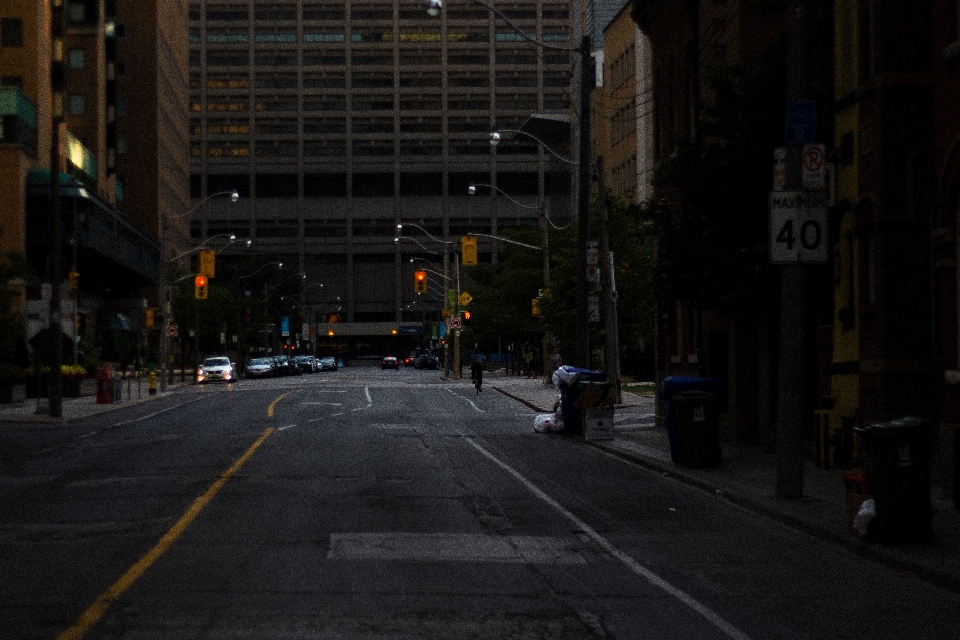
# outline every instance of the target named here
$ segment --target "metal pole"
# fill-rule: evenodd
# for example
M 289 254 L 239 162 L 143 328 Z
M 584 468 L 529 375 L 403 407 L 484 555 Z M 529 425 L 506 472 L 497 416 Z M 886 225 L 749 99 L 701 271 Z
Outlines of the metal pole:
M 777 404 L 776 463 L 775 496 L 781 499 L 798 499 L 803 497 L 803 408 L 805 358 L 806 272 L 803 264 L 793 264 L 781 266 L 779 373 Z M 803 98 L 806 91 L 805 42 L 806 0 L 792 0 L 788 5 L 787 42 L 787 98 Z M 800 149 L 798 145 L 790 145 L 787 155 L 787 188 L 800 186 Z
M 613 285 L 614 279 L 612 253 L 610 249 L 610 233 L 609 212 L 607 207 L 606 190 L 604 170 L 604 160 L 602 156 L 598 156 L 596 163 L 599 197 L 599 210 L 601 238 L 600 243 L 600 251 L 607 263 L 607 268 L 602 270 L 603 285 L 602 294 L 604 299 L 603 304 L 605 320 L 605 369 L 608 376 L 608 380 L 616 385 L 618 404 L 620 400 L 620 382 L 616 364 L 619 360 L 617 349 L 617 343 Z
M 460 328 L 454 329 L 454 353 L 453 357 L 454 371 L 454 378 L 458 380 L 462 379 L 460 345 Z M 460 274 L 459 267 L 460 259 L 458 253 L 454 253 L 456 281 L 456 297 L 454 311 L 454 317 L 460 318 L 460 305 L 459 301 L 460 291 Z

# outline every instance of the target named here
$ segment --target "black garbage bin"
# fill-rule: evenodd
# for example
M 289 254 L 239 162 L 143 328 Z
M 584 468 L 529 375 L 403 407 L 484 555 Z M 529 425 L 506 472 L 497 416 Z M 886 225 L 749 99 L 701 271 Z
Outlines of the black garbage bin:
M 666 409 L 666 417 L 665 421 L 668 433 L 672 461 L 676 464 L 683 464 L 680 437 L 679 418 L 676 406 L 673 401 L 674 396 L 679 393 L 687 391 L 699 391 L 721 395 L 725 387 L 725 380 L 720 378 L 707 378 L 683 376 L 671 376 L 663 379 L 660 384 L 659 395 Z
M 897 420 L 854 429 L 863 440 L 868 483 L 872 490 L 876 514 L 868 529 L 868 537 L 881 542 L 894 543 L 925 540 L 931 538 L 930 451 L 933 428 L 933 423 L 914 417 L 906 417 Z
M 672 396 L 672 401 L 676 408 L 679 442 L 679 464 L 691 468 L 719 467 L 721 459 L 718 428 L 719 414 L 719 394 L 713 393 L 691 390 L 677 393 Z
M 570 383 L 560 380 L 558 387 L 561 393 L 561 408 L 564 425 L 564 433 L 568 435 L 583 435 L 583 428 L 581 412 L 575 403 L 583 389 L 590 384 L 606 382 L 607 374 L 603 372 L 567 366 L 560 367 L 574 381 Z

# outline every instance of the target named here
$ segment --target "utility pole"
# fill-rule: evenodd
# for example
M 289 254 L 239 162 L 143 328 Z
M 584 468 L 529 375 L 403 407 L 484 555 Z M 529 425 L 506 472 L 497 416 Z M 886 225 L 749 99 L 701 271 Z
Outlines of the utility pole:
M 802 263 L 781 265 L 779 373 L 777 403 L 776 462 L 775 495 L 781 499 L 798 499 L 803 497 L 803 428 L 805 355 L 806 269 Z M 786 68 L 787 74 L 787 99 L 804 99 L 807 90 L 806 63 L 806 38 L 807 0 L 792 0 L 788 3 Z M 786 189 L 799 189 L 801 181 L 801 147 L 796 144 L 789 144 L 787 152 Z
M 603 302 L 605 325 L 605 367 L 609 382 L 615 383 L 617 402 L 621 402 L 621 388 L 619 376 L 619 357 L 617 343 L 617 332 L 615 315 L 613 262 L 610 245 L 610 233 L 609 212 L 607 206 L 605 177 L 604 170 L 604 159 L 601 155 L 597 157 L 596 166 L 599 196 L 600 240 L 601 265 L 606 264 L 607 268 L 601 269 Z
M 66 11 L 63 0 L 54 0 L 51 5 L 51 41 L 52 47 L 51 70 L 51 116 L 52 132 L 50 154 L 50 241 L 51 245 L 48 268 L 51 287 L 51 297 L 49 305 L 50 365 L 49 396 L 49 415 L 54 418 L 62 418 L 62 376 L 63 350 L 61 284 L 62 266 L 60 191 L 61 151 L 61 127 L 65 117 L 65 64 L 64 57 L 66 30 Z
M 591 117 L 590 112 L 591 95 L 594 83 L 593 65 L 591 55 L 591 38 L 586 35 L 582 37 L 580 48 L 580 112 L 577 121 L 579 125 L 578 181 L 577 234 L 577 303 L 576 308 L 574 365 L 584 368 L 590 368 L 589 312 L 587 270 L 587 244 L 589 240 L 590 228 Z

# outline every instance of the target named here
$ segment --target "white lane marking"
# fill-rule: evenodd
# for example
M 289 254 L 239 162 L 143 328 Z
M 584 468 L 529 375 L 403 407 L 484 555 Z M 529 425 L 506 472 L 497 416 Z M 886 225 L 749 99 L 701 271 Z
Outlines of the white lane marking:
M 337 413 L 331 414 L 331 417 L 343 415 L 347 412 L 339 412 Z
M 303 402 L 302 405 L 315 405 L 336 406 L 342 406 L 342 403 L 322 402 Z
M 728 637 L 735 640 L 750 640 L 750 637 L 725 620 L 705 605 L 645 567 L 615 546 L 586 523 L 559 503 L 506 463 L 501 460 L 468 436 L 464 439 L 481 453 L 516 479 L 532 493 L 550 506 L 569 521 L 613 557 L 625 565 L 638 576 L 648 581 L 651 585 L 664 591 L 695 611 L 716 627 Z
M 308 422 L 316 422 L 320 420 L 320 418 L 313 418 L 315 419 L 310 419 L 306 421 Z
M 282 431 L 296 426 L 296 424 L 292 424 L 288 425 L 281 427 L 278 428 L 277 431 Z
M 463 395 L 456 392 L 451 389 L 447 388 L 446 391 L 455 395 L 461 398 L 467 402 L 476 411 L 482 413 L 486 410 L 481 409 L 475 405 L 473 401 Z
M 426 562 L 477 562 L 526 563 L 560 565 L 585 564 L 586 560 L 572 547 L 580 544 L 578 540 L 562 540 L 550 537 L 526 536 L 496 536 L 487 534 L 388 532 L 379 533 L 357 532 L 331 533 L 327 560 L 419 561 Z
M 373 403 L 369 388 L 370 387 L 364 387 L 365 394 L 366 394 L 367 403 L 367 408 L 368 408 L 372 407 L 372 403 Z
M 148 419 L 157 415 L 167 412 L 203 399 L 203 396 L 195 399 L 184 402 L 165 409 L 160 410 L 150 414 L 137 418 L 116 423 L 114 426 L 119 426 Z

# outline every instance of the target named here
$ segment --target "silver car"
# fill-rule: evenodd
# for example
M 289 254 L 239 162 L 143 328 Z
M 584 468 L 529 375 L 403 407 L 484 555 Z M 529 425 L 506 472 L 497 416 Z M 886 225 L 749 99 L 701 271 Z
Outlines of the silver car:
M 198 369 L 197 374 L 197 381 L 199 385 L 210 381 L 220 380 L 228 382 L 234 382 L 236 378 L 236 373 L 233 365 L 228 357 L 212 357 L 204 360 Z

